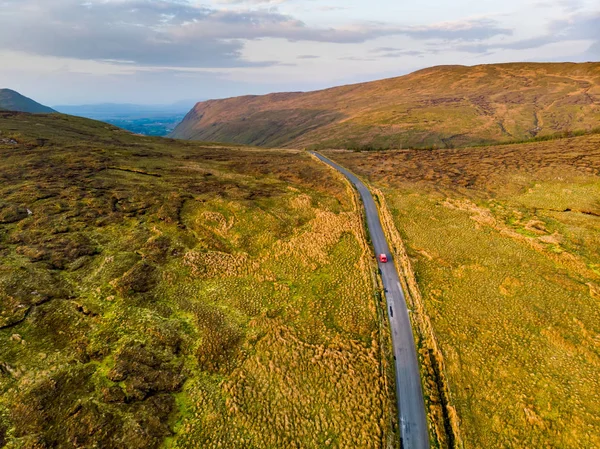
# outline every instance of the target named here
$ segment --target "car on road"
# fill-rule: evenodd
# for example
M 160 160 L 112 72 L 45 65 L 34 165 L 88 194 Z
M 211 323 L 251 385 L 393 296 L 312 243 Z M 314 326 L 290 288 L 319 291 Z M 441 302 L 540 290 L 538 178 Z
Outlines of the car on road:
M 388 262 L 388 258 L 386 254 L 380 254 L 378 257 L 379 261 L 382 263 L 386 263 Z

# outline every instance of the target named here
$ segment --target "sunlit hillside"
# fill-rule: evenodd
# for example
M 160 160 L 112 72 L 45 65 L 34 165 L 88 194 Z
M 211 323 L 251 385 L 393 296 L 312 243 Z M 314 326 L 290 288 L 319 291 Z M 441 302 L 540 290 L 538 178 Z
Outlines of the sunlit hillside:
M 402 77 L 305 93 L 285 93 L 262 96 L 249 96 L 202 102 L 194 108 L 171 135 L 177 138 L 299 148 L 358 148 L 367 149 L 421 147 L 449 148 L 466 145 L 512 141 L 596 128 L 600 121 L 600 63 L 574 64 L 569 63 L 551 64 L 516 63 L 474 66 L 443 66 L 422 70 Z

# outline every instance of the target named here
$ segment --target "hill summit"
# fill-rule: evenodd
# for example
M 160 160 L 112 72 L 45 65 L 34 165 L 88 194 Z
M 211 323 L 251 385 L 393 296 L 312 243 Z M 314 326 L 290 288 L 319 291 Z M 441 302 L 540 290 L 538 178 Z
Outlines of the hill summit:
M 5 110 L 40 114 L 55 113 L 56 111 L 16 92 L 16 91 L 8 89 L 0 89 L 0 110 Z
M 474 66 L 440 66 L 422 70 L 401 77 L 310 92 L 280 93 L 261 96 L 248 96 L 199 102 L 170 136 L 175 138 L 239 143 L 275 147 L 356 148 L 448 147 L 522 140 L 564 132 L 596 128 L 600 119 L 600 63 L 512 63 Z

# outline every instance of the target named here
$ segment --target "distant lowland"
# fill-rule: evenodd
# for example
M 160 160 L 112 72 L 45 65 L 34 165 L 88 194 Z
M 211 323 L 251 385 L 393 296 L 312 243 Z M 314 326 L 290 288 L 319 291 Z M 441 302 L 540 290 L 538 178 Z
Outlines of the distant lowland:
M 152 136 L 165 136 L 173 131 L 177 124 L 181 122 L 194 102 L 188 101 L 179 102 L 168 105 L 153 105 L 119 104 L 108 103 L 83 105 L 60 105 L 53 108 L 43 105 L 11 89 L 0 89 L 0 111 L 9 111 L 38 114 L 60 113 L 92 119 L 108 123 L 137 134 Z
M 278 93 L 261 96 L 247 96 L 199 102 L 170 135 L 175 138 L 277 147 L 322 149 L 327 148 L 365 149 L 416 148 L 448 148 L 549 138 L 556 135 L 592 131 L 600 122 L 600 62 L 586 63 L 515 63 L 472 66 L 440 66 L 421 70 L 405 76 L 311 92 Z
M 165 136 L 174 130 L 178 123 L 180 123 L 193 103 L 189 100 L 167 105 L 116 104 L 112 103 L 81 105 L 61 105 L 55 106 L 56 110 L 62 113 L 106 122 L 137 134 L 153 136 Z

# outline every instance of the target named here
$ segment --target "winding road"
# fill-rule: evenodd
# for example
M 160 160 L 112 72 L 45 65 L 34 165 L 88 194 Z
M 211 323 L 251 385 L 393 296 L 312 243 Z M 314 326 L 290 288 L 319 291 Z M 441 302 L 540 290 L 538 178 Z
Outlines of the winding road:
M 396 376 L 396 389 L 398 404 L 402 444 L 402 449 L 429 449 L 429 436 L 417 356 L 405 297 L 401 287 L 395 264 L 383 231 L 375 202 L 371 193 L 364 183 L 349 171 L 325 157 L 315 152 L 310 153 L 325 163 L 331 166 L 343 174 L 352 182 L 359 192 L 365 208 L 368 227 L 376 254 L 386 254 L 390 260 L 386 263 L 378 262 L 382 277 L 388 308 L 389 321 L 391 326 Z

